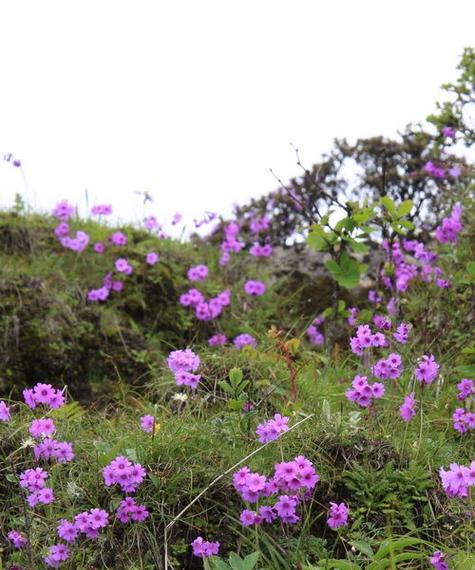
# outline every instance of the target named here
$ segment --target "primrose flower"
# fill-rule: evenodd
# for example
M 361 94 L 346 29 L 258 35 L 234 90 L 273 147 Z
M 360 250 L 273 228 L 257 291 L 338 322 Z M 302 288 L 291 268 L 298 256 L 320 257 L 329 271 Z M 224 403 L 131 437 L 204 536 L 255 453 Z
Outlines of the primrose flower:
M 20 549 L 24 547 L 28 542 L 26 538 L 23 534 L 18 532 L 14 530 L 8 532 L 7 537 L 12 543 L 15 548 Z
M 58 536 L 66 542 L 73 543 L 76 539 L 79 533 L 79 528 L 77 528 L 75 524 L 68 521 L 64 519 L 60 519 L 60 523 L 57 527 L 57 532 Z
M 51 418 L 46 418 L 44 419 L 37 419 L 33 420 L 29 427 L 29 431 L 32 436 L 36 438 L 43 436 L 49 436 L 53 434 L 56 430 L 54 422 Z
M 406 422 L 408 422 L 416 415 L 416 411 L 415 406 L 416 406 L 415 397 L 415 392 L 412 392 L 409 396 L 405 396 L 403 404 L 399 408 L 401 418 Z
M 453 426 L 455 430 L 462 434 L 468 431 L 475 429 L 475 412 L 471 412 L 467 411 L 463 408 L 457 408 L 454 412 L 452 416 L 453 422 Z
M 343 503 L 338 504 L 333 502 L 329 502 L 331 506 L 328 512 L 327 523 L 330 527 L 330 528 L 335 529 L 344 526 L 348 525 L 348 516 L 349 510 L 346 504 L 342 502 Z
M 458 202 L 452 210 L 451 215 L 443 219 L 441 223 L 437 228 L 435 232 L 435 239 L 441 243 L 447 243 L 456 244 L 458 240 L 458 235 L 462 230 L 462 207 Z
M 179 371 L 194 372 L 199 368 L 200 364 L 200 357 L 194 353 L 191 349 L 188 348 L 183 350 L 177 350 L 173 351 L 168 355 L 167 362 L 168 366 L 171 371 L 175 373 Z
M 142 522 L 149 516 L 149 512 L 144 505 L 137 504 L 134 498 L 130 497 L 126 497 L 119 505 L 117 512 L 117 516 L 120 522 L 124 524 L 131 522 Z
M 362 407 L 368 407 L 372 405 L 374 399 L 379 399 L 384 395 L 385 391 L 384 385 L 376 382 L 372 384 L 369 384 L 366 376 L 358 375 L 354 377 L 351 388 L 346 391 L 346 396 L 348 400 L 354 402 Z
M 273 249 L 271 245 L 269 244 L 261 245 L 257 242 L 253 244 L 253 245 L 250 249 L 250 254 L 255 257 L 270 257 L 272 254 Z
M 160 225 L 156 218 L 156 217 L 151 215 L 146 218 L 145 217 L 144 224 L 145 228 L 149 230 L 159 229 Z
M 67 200 L 63 200 L 56 204 L 56 205 L 52 212 L 52 215 L 59 220 L 67 223 L 68 219 L 74 215 L 75 210 L 74 206 L 70 205 Z
M 146 474 L 145 469 L 138 463 L 133 463 L 123 456 L 119 456 L 102 470 L 105 485 L 110 486 L 116 484 L 120 486 L 123 492 L 128 493 L 134 493 L 138 487 L 142 482 Z
M 434 355 L 423 355 L 419 361 L 414 372 L 415 377 L 420 383 L 425 384 L 430 384 L 434 381 L 438 374 L 439 370 L 439 366 L 435 359 Z
M 91 214 L 96 215 L 102 215 L 106 216 L 111 215 L 113 210 L 112 205 L 108 204 L 100 204 L 98 205 L 94 205 L 91 209 Z
M 151 415 L 145 415 L 141 417 L 140 421 L 140 425 L 142 430 L 148 433 L 152 433 L 154 429 L 155 423 L 155 417 Z
M 256 297 L 264 294 L 266 290 L 266 286 L 263 282 L 259 281 L 248 280 L 244 285 L 244 290 L 248 295 Z
M 475 384 L 473 380 L 467 379 L 462 379 L 457 385 L 459 392 L 457 396 L 458 400 L 464 400 L 475 393 Z
M 264 443 L 275 440 L 283 433 L 289 429 L 287 424 L 290 418 L 286 417 L 283 417 L 279 414 L 275 414 L 273 419 L 264 422 L 258 425 L 256 432 L 258 436 L 258 440 L 260 443 Z
M 208 339 L 208 345 L 211 346 L 223 346 L 228 343 L 228 338 L 223 334 L 219 333 L 212 336 Z
M 10 414 L 10 410 L 9 408 L 4 401 L 0 401 L 0 421 L 7 422 L 9 422 L 11 418 Z
M 198 265 L 193 267 L 192 267 L 188 270 L 187 275 L 188 279 L 191 281 L 202 281 L 206 279 L 209 273 L 209 268 L 205 265 Z
M 115 232 L 109 236 L 109 241 L 115 246 L 124 246 L 128 243 L 128 239 L 126 235 L 122 232 L 120 231 L 116 231 L 118 232 Z
M 50 547 L 48 555 L 43 558 L 46 565 L 55 568 L 59 568 L 62 564 L 64 562 L 68 560 L 70 556 L 70 551 L 67 545 L 63 544 L 57 544 Z
M 439 472 L 443 488 L 450 497 L 455 497 L 466 498 L 468 495 L 468 488 L 475 485 L 475 461 L 471 462 L 470 467 L 468 467 L 454 463 L 450 464 L 450 468 L 447 471 L 442 467 Z
M 93 251 L 100 254 L 104 253 L 105 249 L 105 245 L 101 242 L 96 242 L 93 247 Z
M 159 260 L 159 255 L 155 252 L 148 252 L 146 256 L 146 263 L 151 266 L 155 265 Z
M 410 330 L 410 325 L 409 325 L 405 323 L 401 323 L 393 334 L 393 336 L 395 340 L 402 344 L 406 344 L 408 341 Z
M 194 556 L 198 557 L 203 558 L 216 555 L 219 553 L 220 543 L 217 541 L 214 542 L 206 541 L 199 535 L 191 544 L 193 553 Z
M 245 333 L 242 334 L 238 335 L 233 341 L 234 346 L 239 350 L 241 350 L 246 346 L 256 347 L 257 345 L 257 341 L 252 335 Z
M 434 567 L 435 570 L 448 570 L 449 567 L 445 561 L 445 555 L 440 551 L 436 551 L 430 556 L 429 560 L 430 564 Z
M 115 261 L 115 268 L 119 273 L 123 273 L 127 275 L 129 275 L 133 273 L 133 267 L 129 264 L 127 260 L 123 258 L 120 258 Z

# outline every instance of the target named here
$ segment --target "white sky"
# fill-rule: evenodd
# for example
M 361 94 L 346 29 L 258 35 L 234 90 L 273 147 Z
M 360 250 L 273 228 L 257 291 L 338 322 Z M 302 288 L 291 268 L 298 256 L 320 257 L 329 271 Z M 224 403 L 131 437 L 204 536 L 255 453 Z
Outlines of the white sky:
M 46 210 L 63 197 L 83 206 L 86 187 L 92 202 L 111 202 L 121 219 L 138 220 L 144 213 L 137 191 L 148 190 L 155 198 L 147 213 L 166 219 L 179 210 L 190 220 L 206 210 L 228 212 L 232 204 L 273 189 L 276 185 L 268 170 L 271 166 L 284 181 L 299 172 L 289 142 L 296 144 L 309 165 L 328 149 L 334 136 L 390 135 L 410 121 L 421 120 L 434 109 L 440 84 L 455 78 L 455 67 L 463 48 L 474 43 L 475 2 L 468 0 L 357 1 L 265 0 L 115 1 L 103 0 L 0 0 L 0 153 L 12 152 L 24 163 L 21 171 L 0 160 L 0 206 L 11 204 L 15 192 L 21 192 L 32 206 Z

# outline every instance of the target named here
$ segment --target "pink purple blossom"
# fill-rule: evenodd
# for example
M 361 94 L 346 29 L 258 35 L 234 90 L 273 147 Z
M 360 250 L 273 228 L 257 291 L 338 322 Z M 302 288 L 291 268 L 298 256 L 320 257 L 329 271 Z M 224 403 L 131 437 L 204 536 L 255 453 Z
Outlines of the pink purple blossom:
M 401 405 L 399 409 L 401 418 L 406 422 L 408 422 L 416 415 L 416 411 L 415 406 L 416 406 L 415 397 L 415 393 L 413 392 L 407 396 L 405 396 L 404 401 Z
M 245 333 L 242 334 L 238 335 L 233 341 L 234 346 L 239 350 L 242 350 L 245 346 L 256 347 L 257 345 L 257 341 L 252 335 Z
M 264 294 L 266 290 L 266 286 L 262 281 L 247 280 L 244 285 L 244 290 L 248 295 L 256 297 Z
M 434 355 L 423 355 L 419 361 L 414 372 L 416 379 L 423 384 L 430 384 L 434 381 L 438 374 L 439 370 L 439 366 L 435 359 Z
M 284 417 L 279 414 L 275 414 L 273 418 L 262 423 L 257 426 L 256 433 L 259 442 L 264 443 L 277 439 L 280 435 L 289 430 L 288 425 L 289 418 L 284 416 Z
M 203 558 L 216 555 L 219 553 L 220 543 L 217 541 L 214 542 L 206 541 L 200 536 L 199 536 L 191 543 L 193 555 L 197 557 Z
M 0 421 L 7 422 L 9 422 L 11 418 L 10 414 L 10 410 L 6 403 L 4 401 L 0 401 Z
M 328 512 L 327 520 L 327 524 L 333 529 L 339 528 L 348 524 L 349 507 L 343 502 L 338 504 L 330 501 L 330 508 Z

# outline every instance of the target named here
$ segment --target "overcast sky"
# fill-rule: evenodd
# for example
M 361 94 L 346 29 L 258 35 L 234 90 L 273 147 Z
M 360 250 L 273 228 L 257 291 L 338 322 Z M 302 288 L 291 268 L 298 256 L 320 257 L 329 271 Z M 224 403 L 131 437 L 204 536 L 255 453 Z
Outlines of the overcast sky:
M 114 1 L 105 0 L 0 0 L 0 153 L 11 152 L 23 162 L 19 170 L 0 160 L 0 206 L 11 204 L 15 192 L 21 192 L 31 205 L 45 210 L 64 197 L 84 207 L 85 188 L 92 202 L 111 202 L 121 219 L 137 220 L 144 215 L 140 197 L 134 192 L 148 190 L 155 200 L 147 212 L 165 220 L 179 210 L 190 220 L 206 210 L 229 212 L 231 205 L 275 188 L 270 167 L 284 180 L 298 173 L 290 143 L 297 145 L 309 165 L 328 149 L 334 136 L 392 135 L 410 121 L 419 121 L 433 110 L 440 84 L 455 78 L 455 66 L 464 47 L 474 43 L 475 2 L 471 0 L 368 1 L 266 0 Z

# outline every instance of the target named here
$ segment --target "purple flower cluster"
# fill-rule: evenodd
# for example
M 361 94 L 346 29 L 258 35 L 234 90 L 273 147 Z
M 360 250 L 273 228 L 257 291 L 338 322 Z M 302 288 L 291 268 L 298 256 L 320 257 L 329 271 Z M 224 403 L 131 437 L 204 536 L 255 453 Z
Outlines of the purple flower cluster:
M 110 243 L 115 246 L 120 247 L 127 245 L 128 241 L 128 239 L 126 235 L 122 232 L 121 231 L 117 231 L 110 235 L 109 238 Z
M 224 266 L 228 264 L 230 260 L 230 254 L 233 252 L 238 253 L 245 246 L 244 242 L 238 239 L 238 236 L 240 229 L 239 225 L 235 222 L 232 222 L 224 228 L 224 240 L 221 245 L 221 252 L 220 265 Z
M 0 401 L 0 421 L 7 422 L 9 422 L 11 418 L 10 414 L 10 410 L 6 403 L 4 401 Z
M 167 358 L 168 368 L 174 373 L 175 379 L 177 385 L 186 385 L 194 389 L 196 389 L 201 378 L 201 376 L 193 373 L 200 367 L 200 357 L 188 348 L 188 349 L 172 351 Z
M 205 558 L 211 556 L 217 555 L 219 553 L 220 543 L 217 541 L 213 542 L 209 541 L 205 541 L 200 535 L 191 543 L 193 555 L 201 558 Z
M 91 209 L 91 214 L 93 215 L 104 216 L 108 216 L 112 214 L 113 210 L 112 205 L 108 204 L 97 204 L 99 205 L 94 205 Z
M 75 211 L 75 207 L 69 204 L 67 200 L 63 200 L 56 204 L 56 205 L 51 214 L 57 219 L 62 222 L 66 222 L 74 215 Z
M 392 322 L 391 321 L 388 317 L 383 315 L 375 314 L 373 317 L 373 321 L 376 327 L 380 329 L 381 330 L 386 330 L 386 331 L 390 330 L 392 326 Z
M 350 338 L 350 346 L 353 353 L 357 355 L 361 356 L 365 350 L 374 347 L 383 347 L 388 345 L 387 340 L 383 333 L 377 332 L 373 334 L 369 325 L 361 325 L 357 327 L 356 336 Z
M 37 468 L 31 468 L 24 471 L 20 474 L 20 486 L 26 489 L 30 493 L 27 497 L 28 503 L 32 508 L 38 504 L 48 504 L 54 501 L 54 494 L 51 488 L 46 487 L 46 480 L 48 477 L 48 472 L 38 466 Z
M 375 377 L 383 380 L 388 379 L 397 379 L 401 374 L 403 369 L 401 356 L 396 353 L 392 353 L 386 358 L 378 360 L 374 366 L 372 371 Z
M 356 326 L 357 322 L 357 320 L 360 310 L 356 307 L 351 307 L 347 309 L 350 314 L 347 319 L 348 324 L 351 326 Z
M 396 330 L 393 334 L 394 339 L 398 342 L 402 344 L 406 344 L 408 341 L 411 328 L 409 324 L 403 323 L 401 323 L 396 329 Z
M 264 505 L 259 507 L 258 512 L 245 509 L 239 517 L 244 526 L 258 525 L 264 522 L 272 523 L 278 517 L 283 523 L 292 524 L 298 522 L 297 508 L 300 502 L 308 498 L 309 494 L 314 488 L 320 479 L 311 462 L 303 456 L 299 456 L 292 461 L 275 464 L 274 475 L 268 479 L 263 475 L 252 471 L 247 467 L 240 468 L 233 476 L 233 485 L 243 500 L 249 503 L 257 503 L 263 498 L 267 499 L 274 495 L 279 495 L 273 505 Z
M 349 507 L 343 502 L 338 504 L 330 501 L 330 508 L 328 512 L 327 521 L 328 526 L 333 529 L 339 528 L 348 524 Z
M 453 208 L 450 216 L 443 219 L 441 223 L 437 228 L 435 232 L 435 237 L 438 242 L 446 244 L 447 243 L 456 244 L 458 240 L 458 235 L 462 230 L 462 209 L 460 204 L 456 204 Z
M 60 242 L 62 246 L 66 249 L 80 253 L 86 248 L 89 243 L 90 239 L 89 235 L 85 232 L 78 230 L 75 235 L 75 237 L 65 236 L 60 238 Z
M 450 497 L 457 497 L 464 498 L 468 497 L 468 493 L 469 487 L 475 486 L 475 461 L 472 461 L 469 467 L 464 466 L 456 463 L 452 463 L 447 471 L 442 468 L 438 471 L 445 491 Z
M 60 463 L 66 463 L 72 461 L 74 458 L 73 445 L 69 442 L 63 442 L 50 438 L 45 438 L 40 443 L 36 444 L 33 448 L 34 455 L 36 460 L 44 459 L 45 460 L 54 459 Z
M 12 543 L 15 548 L 20 549 L 24 547 L 28 542 L 26 538 L 23 534 L 18 532 L 14 530 L 12 530 L 8 532 L 7 536 L 8 538 Z
M 120 522 L 124 524 L 131 522 L 143 522 L 149 516 L 149 512 L 144 505 L 137 504 L 133 497 L 126 497 L 119 505 L 117 512 L 117 516 Z
M 197 319 L 203 321 L 210 321 L 220 316 L 225 307 L 230 305 L 231 299 L 231 293 L 229 290 L 225 290 L 207 301 L 204 297 L 201 292 L 196 289 L 191 289 L 180 296 L 180 304 L 185 307 L 190 307 L 194 309 Z
M 154 416 L 150 415 L 145 415 L 140 418 L 140 425 L 142 430 L 148 433 L 152 433 L 154 430 L 155 423 L 156 421 Z
M 249 251 L 250 254 L 255 257 L 261 257 L 266 258 L 264 257 L 269 257 L 272 255 L 273 249 L 271 245 L 269 244 L 264 244 L 262 245 L 257 242 L 255 242 L 251 247 Z
M 23 390 L 23 394 L 25 402 L 31 409 L 35 409 L 39 405 L 44 405 L 54 409 L 61 407 L 64 404 L 65 400 L 62 390 L 53 388 L 50 384 L 38 383 L 31 389 L 27 389 Z
M 67 545 L 63 544 L 58 544 L 50 546 L 48 554 L 43 559 L 46 565 L 53 568 L 59 568 L 63 563 L 69 559 L 70 555 L 70 551 Z
M 254 347 L 254 349 L 257 345 L 257 342 L 255 338 L 251 335 L 246 333 L 243 333 L 234 338 L 233 343 L 235 347 L 239 350 L 241 350 L 245 347 L 247 346 Z
M 150 252 L 146 254 L 146 258 L 145 260 L 147 265 L 153 266 L 154 265 L 159 261 L 159 254 L 155 252 Z
M 190 268 L 187 273 L 187 276 L 190 281 L 204 281 L 208 277 L 209 271 L 208 267 L 205 265 L 198 265 Z
M 80 534 L 84 534 L 86 538 L 94 539 L 98 538 L 100 531 L 109 524 L 109 515 L 105 510 L 98 508 L 93 508 L 88 511 L 81 512 L 74 517 L 74 523 L 62 518 L 57 528 L 57 535 L 63 540 L 69 543 L 73 543 Z
M 256 234 L 267 231 L 270 226 L 270 219 L 265 216 L 260 217 L 256 217 L 252 218 L 249 224 L 249 228 L 252 234 Z
M 134 493 L 145 478 L 146 473 L 144 468 L 139 463 L 133 463 L 123 456 L 119 456 L 102 470 L 104 482 L 106 486 L 111 486 L 116 484 L 120 486 L 123 492 L 128 493 Z
M 436 551 L 430 556 L 429 561 L 431 565 L 432 565 L 435 570 L 449 570 L 449 568 L 445 560 L 445 555 L 440 551 Z
M 404 401 L 401 405 L 399 409 L 401 418 L 406 422 L 408 422 L 416 415 L 416 411 L 415 406 L 416 406 L 415 397 L 415 393 L 413 392 L 409 395 L 404 397 Z
M 264 443 L 277 439 L 280 435 L 289 430 L 288 425 L 289 418 L 276 413 L 273 418 L 262 423 L 257 426 L 256 433 L 259 442 Z
M 228 343 L 228 339 L 225 335 L 221 333 L 217 333 L 209 338 L 208 341 L 208 345 L 211 346 L 223 346 Z
M 265 293 L 266 289 L 266 285 L 261 281 L 247 280 L 244 285 L 244 289 L 245 293 L 249 295 L 254 297 L 261 296 Z
M 471 396 L 475 394 L 475 384 L 473 380 L 467 379 L 462 379 L 457 385 L 459 392 L 457 398 L 462 401 Z
M 425 384 L 431 384 L 436 378 L 438 374 L 439 370 L 439 366 L 435 359 L 434 355 L 423 355 L 419 361 L 414 372 L 415 377 L 420 383 Z
M 385 389 L 383 384 L 376 382 L 372 384 L 369 384 L 366 376 L 357 375 L 352 382 L 352 387 L 346 391 L 346 396 L 348 400 L 354 402 L 362 407 L 368 407 L 372 405 L 374 399 L 379 399 L 384 395 Z
M 463 408 L 457 408 L 452 415 L 453 422 L 453 426 L 455 430 L 462 434 L 475 429 L 475 412 L 468 411 Z
M 307 328 L 306 333 L 310 341 L 313 345 L 320 346 L 324 344 L 325 338 L 323 334 L 319 328 L 323 325 L 324 321 L 324 317 L 321 316 L 314 319 L 309 327 Z

